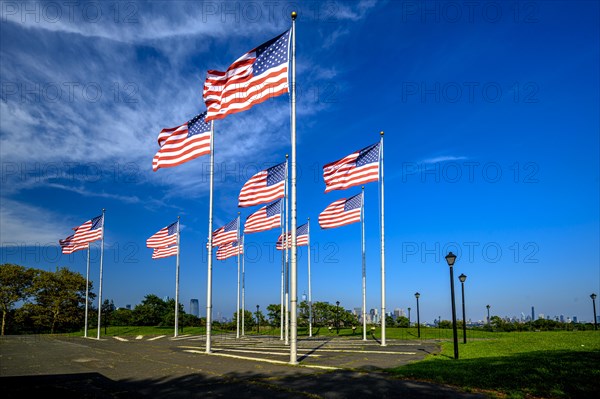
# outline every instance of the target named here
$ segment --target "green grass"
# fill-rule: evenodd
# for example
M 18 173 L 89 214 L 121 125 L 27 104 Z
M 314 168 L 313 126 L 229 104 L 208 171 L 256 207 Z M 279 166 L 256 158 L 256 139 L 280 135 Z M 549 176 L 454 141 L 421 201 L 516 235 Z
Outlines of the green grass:
M 580 398 L 595 397 L 600 390 L 600 333 L 592 331 L 576 332 L 557 331 L 559 332 L 532 332 L 488 333 L 488 338 L 469 340 L 467 344 L 459 343 L 459 360 L 453 359 L 453 344 L 452 340 L 442 342 L 442 353 L 427 356 L 425 360 L 389 370 L 389 373 L 401 378 L 421 380 L 457 386 L 468 391 L 484 391 L 494 396 L 516 398 L 538 397 L 547 398 Z

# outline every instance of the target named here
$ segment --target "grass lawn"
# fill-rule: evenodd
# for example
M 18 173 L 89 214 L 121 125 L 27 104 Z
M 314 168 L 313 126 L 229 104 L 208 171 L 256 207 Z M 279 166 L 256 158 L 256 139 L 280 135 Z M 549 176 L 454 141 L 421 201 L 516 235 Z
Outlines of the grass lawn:
M 600 390 L 600 332 L 588 331 L 558 331 L 556 332 L 531 332 L 487 333 L 489 338 L 475 338 L 466 344 L 459 340 L 459 360 L 453 359 L 453 344 L 452 340 L 442 342 L 442 352 L 435 355 L 429 355 L 425 360 L 388 370 L 393 375 L 402 378 L 428 381 L 456 386 L 469 391 L 484 391 L 493 396 L 515 398 L 595 398 Z

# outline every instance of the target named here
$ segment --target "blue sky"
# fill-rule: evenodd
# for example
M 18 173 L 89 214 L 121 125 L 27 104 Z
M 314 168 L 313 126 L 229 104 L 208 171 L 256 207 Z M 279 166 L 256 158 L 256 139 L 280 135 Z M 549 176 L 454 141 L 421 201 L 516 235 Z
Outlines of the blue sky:
M 325 194 L 321 166 L 378 141 L 380 130 L 385 131 L 386 308 L 415 308 L 414 292 L 420 291 L 421 320 L 451 319 L 449 275 L 444 256 L 449 250 L 458 254 L 454 277 L 464 272 L 468 318 L 482 320 L 490 303 L 492 314 L 504 316 L 538 313 L 592 320 L 591 293 L 600 291 L 599 134 L 600 12 L 598 2 L 415 2 L 411 1 L 301 2 L 193 2 L 189 1 L 41 3 L 1 2 L 0 69 L 1 73 L 0 132 L 2 171 L 0 261 L 47 269 L 64 266 L 85 275 L 85 251 L 61 256 L 57 241 L 70 234 L 70 229 L 106 210 L 103 297 L 120 306 L 139 304 L 146 294 L 175 297 L 175 258 L 153 260 L 144 240 L 181 216 L 180 300 L 188 311 L 190 298 L 199 298 L 201 313 L 205 316 L 207 275 L 205 242 L 208 230 L 208 156 L 175 167 L 152 172 L 152 158 L 158 147 L 155 139 L 162 128 L 177 126 L 203 110 L 202 87 L 208 69 L 223 70 L 240 55 L 291 27 L 289 12 L 297 9 L 297 79 L 298 225 L 311 218 L 313 301 L 339 301 L 347 309 L 361 306 L 360 224 L 320 231 L 317 216 L 332 201 L 359 193 L 359 188 Z M 244 182 L 258 171 L 283 161 L 290 150 L 290 98 L 284 95 L 215 123 L 215 229 L 241 214 L 243 219 L 258 208 L 237 209 L 237 196 Z M 279 303 L 281 259 L 274 247 L 279 230 L 247 235 L 246 308 Z M 378 184 L 366 186 L 367 308 L 380 308 L 380 280 Z M 236 260 L 213 261 L 213 315 L 231 317 L 236 303 Z M 307 292 L 306 247 L 299 249 L 298 295 Z M 98 291 L 99 244 L 93 244 L 91 280 Z M 461 283 L 455 282 L 458 302 Z

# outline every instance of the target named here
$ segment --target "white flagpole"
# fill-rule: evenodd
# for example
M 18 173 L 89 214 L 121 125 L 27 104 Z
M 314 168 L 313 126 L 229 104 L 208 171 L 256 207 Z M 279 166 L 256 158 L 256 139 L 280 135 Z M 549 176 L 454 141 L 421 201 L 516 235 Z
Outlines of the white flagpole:
M 85 314 L 85 320 L 84 337 L 88 338 L 88 315 L 89 293 L 89 280 L 90 258 L 90 243 L 88 243 L 87 246 L 87 258 L 86 279 L 86 293 Z
M 245 264 L 244 260 L 243 245 L 244 237 L 245 236 L 241 235 L 241 240 L 242 241 L 238 242 L 238 247 L 242 244 L 242 248 L 241 250 L 238 248 L 238 252 L 242 251 L 241 255 L 242 267 L 242 305 L 241 328 L 241 335 L 244 336 L 245 334 Z
M 210 155 L 209 180 L 209 203 L 208 236 L 207 273 L 207 296 L 206 329 L 206 353 L 211 353 L 212 304 L 212 244 L 213 210 L 213 194 L 214 172 L 214 121 L 211 121 Z
M 285 320 L 285 345 L 289 345 L 289 337 L 290 335 L 289 330 L 290 326 L 289 321 L 290 323 L 289 317 L 290 313 L 289 304 L 289 290 L 290 278 L 288 238 L 289 232 L 288 223 L 289 225 L 289 204 L 288 185 L 287 176 L 286 174 L 285 191 L 285 210 L 286 208 L 285 217 L 285 233 L 282 239 L 282 249 L 285 253 L 285 314 L 284 312 Z M 287 166 L 287 159 L 286 164 Z
M 287 196 L 287 190 L 286 188 L 288 179 L 287 176 L 287 160 L 288 156 L 286 153 L 285 179 L 284 186 L 284 201 L 280 208 L 281 212 L 281 230 L 282 244 L 281 257 L 282 261 L 281 272 L 281 295 L 280 318 L 280 340 L 284 340 L 284 297 L 285 275 L 285 254 L 283 246 L 284 244 L 285 231 L 285 227 L 284 218 L 286 218 L 285 213 L 285 205 L 287 202 L 286 194 Z
M 237 258 L 237 299 L 236 318 L 237 322 L 236 331 L 236 338 L 240 339 L 240 254 L 239 245 L 240 241 L 239 224 L 239 218 L 240 212 L 238 212 L 237 231 L 237 241 L 238 245 Z
M 99 283 L 98 306 L 98 318 L 97 335 L 97 339 L 100 339 L 101 322 L 102 288 L 103 266 L 104 237 L 105 223 L 105 210 L 103 207 L 102 214 L 102 228 L 101 243 L 100 266 Z
M 311 283 L 311 268 L 310 259 L 311 255 L 310 246 L 310 218 L 308 218 L 307 227 L 307 236 L 308 240 L 307 244 L 308 262 L 308 295 L 309 317 L 309 337 L 312 337 L 312 306 Z
M 178 337 L 179 317 L 179 278 L 180 256 L 180 218 L 178 215 L 177 226 L 177 244 L 176 267 L 176 281 L 175 304 L 175 326 L 174 337 Z
M 291 333 L 290 360 L 290 364 L 297 364 L 297 272 L 297 245 L 296 228 L 297 224 L 296 217 L 296 125 L 296 99 L 295 80 L 296 66 L 295 53 L 296 49 L 295 40 L 295 22 L 297 15 L 295 11 L 291 13 L 292 23 L 292 41 L 291 90 L 291 162 L 292 166 L 291 175 L 291 242 L 292 246 L 291 251 L 291 279 L 290 283 L 291 287 L 290 292 Z
M 381 242 L 381 312 L 382 316 L 381 335 L 381 346 L 386 346 L 386 316 L 385 293 L 385 256 L 384 225 L 384 156 L 383 139 L 384 133 L 383 131 L 379 132 L 381 137 L 380 142 L 380 153 L 381 189 L 381 236 L 380 234 Z
M 362 186 L 361 222 L 362 226 L 361 230 L 362 254 L 362 304 L 363 334 L 363 341 L 367 341 L 367 334 L 366 311 L 366 256 L 365 233 L 365 225 L 364 202 L 364 186 Z

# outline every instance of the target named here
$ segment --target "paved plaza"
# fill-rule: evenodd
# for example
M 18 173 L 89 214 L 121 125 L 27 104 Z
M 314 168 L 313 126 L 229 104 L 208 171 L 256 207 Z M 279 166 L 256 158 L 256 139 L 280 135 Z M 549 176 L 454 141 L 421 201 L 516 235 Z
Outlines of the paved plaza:
M 103 337 L 99 340 L 79 337 L 13 336 L 0 338 L 0 380 L 3 398 L 45 397 L 72 398 L 203 398 L 211 397 L 252 398 L 278 398 L 299 397 L 322 398 L 389 397 L 426 398 L 433 397 L 466 398 L 483 397 L 472 393 L 464 393 L 449 387 L 420 382 L 396 379 L 381 370 L 421 359 L 426 355 L 440 351 L 435 342 L 387 340 L 385 348 L 375 340 L 327 338 L 299 339 L 298 344 L 298 365 L 289 365 L 289 348 L 279 337 L 245 336 L 238 339 L 235 334 L 213 335 L 211 354 L 205 354 L 205 336 L 183 335 L 176 338 L 169 336 L 147 337 L 141 336 Z

